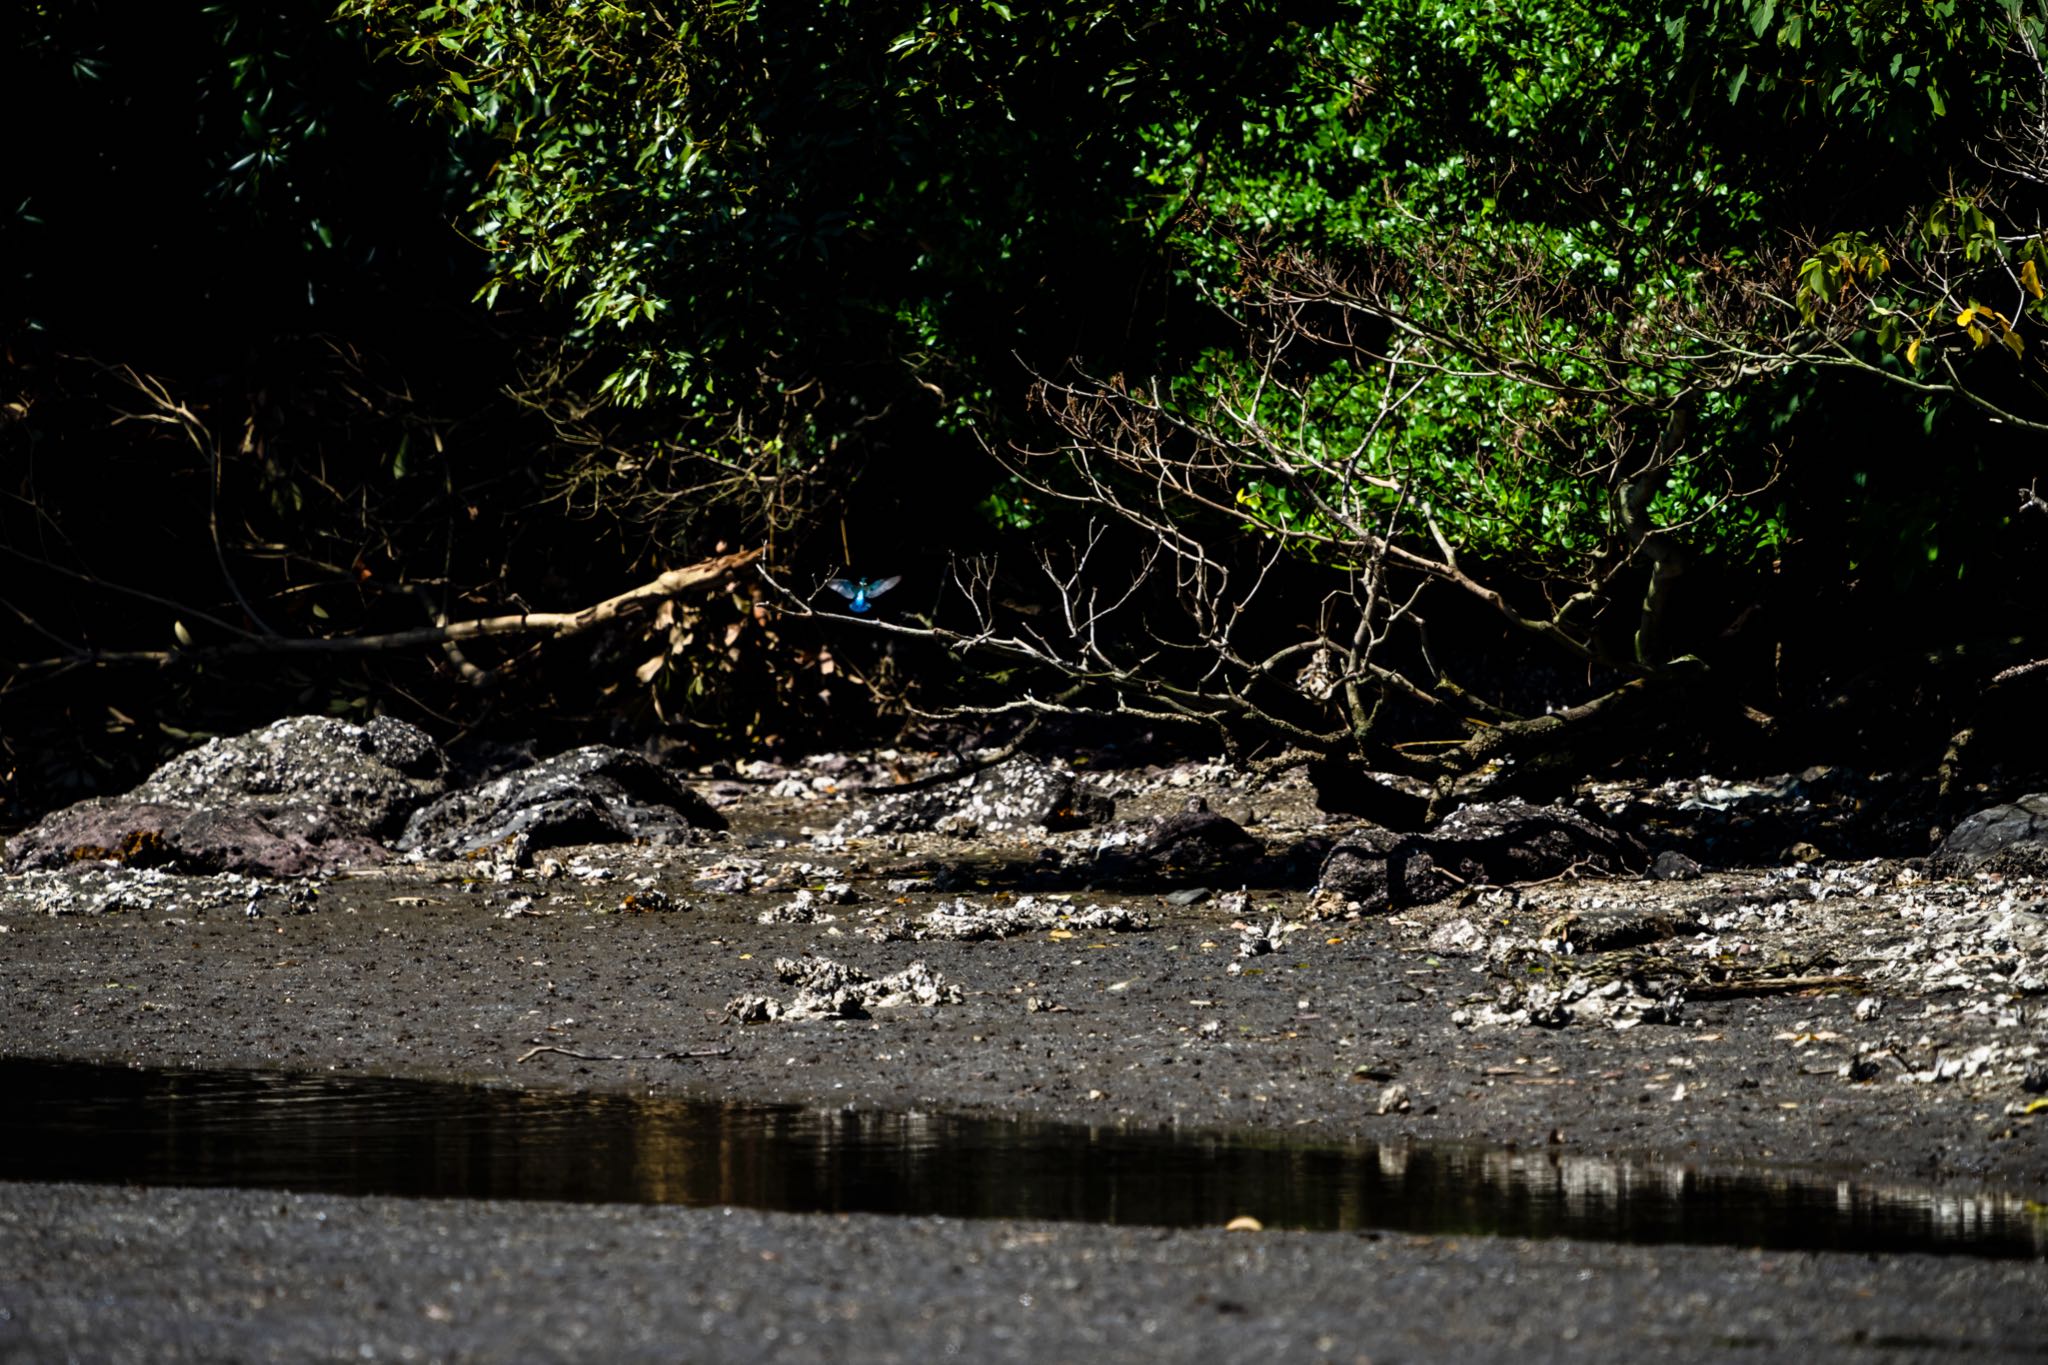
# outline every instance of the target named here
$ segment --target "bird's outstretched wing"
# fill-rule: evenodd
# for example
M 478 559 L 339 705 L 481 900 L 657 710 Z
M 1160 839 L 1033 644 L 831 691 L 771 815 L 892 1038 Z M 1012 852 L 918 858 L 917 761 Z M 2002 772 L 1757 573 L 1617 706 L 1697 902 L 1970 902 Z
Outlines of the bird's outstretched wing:
M 901 574 L 867 584 L 865 591 L 868 598 L 874 598 L 890 590 L 902 581 Z
M 825 586 L 847 599 L 852 599 L 858 596 L 861 591 L 860 587 L 851 581 L 836 578 L 828 581 Z

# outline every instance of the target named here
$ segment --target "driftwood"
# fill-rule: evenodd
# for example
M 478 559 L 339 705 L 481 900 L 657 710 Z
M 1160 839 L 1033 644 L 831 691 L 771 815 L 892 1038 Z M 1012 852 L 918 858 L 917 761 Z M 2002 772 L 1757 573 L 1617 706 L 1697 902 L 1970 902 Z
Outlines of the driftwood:
M 380 634 L 308 638 L 242 633 L 242 638 L 216 645 L 187 646 L 171 650 L 88 650 L 16 664 L 17 672 L 94 663 L 167 663 L 253 655 L 367 653 L 429 645 L 447 648 L 465 641 L 499 636 L 537 636 L 564 639 L 715 581 L 754 562 L 763 552 L 758 548 L 716 557 L 668 571 L 651 581 L 594 604 L 569 612 L 523 612 L 448 622 Z

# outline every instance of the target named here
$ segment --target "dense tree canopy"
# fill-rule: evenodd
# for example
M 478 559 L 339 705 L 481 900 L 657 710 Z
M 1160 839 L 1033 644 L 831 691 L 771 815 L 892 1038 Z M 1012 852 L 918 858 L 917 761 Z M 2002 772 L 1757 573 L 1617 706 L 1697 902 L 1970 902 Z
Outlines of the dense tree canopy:
M 2008 638 L 2036 587 L 2038 532 L 2013 495 L 2034 473 L 2016 429 L 2047 421 L 2030 313 L 2043 291 L 2041 6 L 1898 0 L 1567 0 L 1560 4 L 1083 0 L 1035 6 L 697 0 L 652 5 L 346 0 L 334 16 L 231 0 L 110 24 L 90 6 L 34 5 L 4 83 L 18 126 L 41 125 L 0 232 L 11 265 L 4 517 L 17 671 L 0 704 L 86 739 L 15 782 L 39 790 L 242 708 L 397 705 L 462 725 L 595 713 L 716 744 L 789 737 L 875 709 L 849 669 L 898 704 L 1013 706 L 1020 688 L 1455 781 L 1539 758 L 1605 762 L 1545 712 L 1599 729 L 1654 695 L 1692 736 L 1831 715 L 1853 675 L 1984 633 Z M 670 563 L 758 544 L 768 577 L 611 635 L 595 653 L 360 661 L 250 677 L 205 651 L 599 600 Z M 853 635 L 804 616 L 812 587 L 847 561 L 909 576 L 894 620 Z M 169 653 L 146 687 L 110 659 Z

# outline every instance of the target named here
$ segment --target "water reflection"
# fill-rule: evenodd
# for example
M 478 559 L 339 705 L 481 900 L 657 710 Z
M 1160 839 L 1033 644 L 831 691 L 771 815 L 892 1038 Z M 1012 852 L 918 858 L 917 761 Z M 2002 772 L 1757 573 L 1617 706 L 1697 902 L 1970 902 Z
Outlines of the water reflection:
M 1273 1227 L 1500 1235 L 2048 1258 L 2048 1217 L 2013 1197 L 1876 1185 L 1770 1168 L 1707 1168 L 1445 1144 L 1300 1145 L 1273 1136 L 1227 1136 L 964 1118 L 942 1114 L 838 1111 L 672 1099 L 535 1093 L 339 1075 L 137 1070 L 0 1059 L 0 1179 L 233 1186 L 399 1196 L 732 1205 L 803 1212 L 846 1211 L 1214 1227 L 1247 1212 Z

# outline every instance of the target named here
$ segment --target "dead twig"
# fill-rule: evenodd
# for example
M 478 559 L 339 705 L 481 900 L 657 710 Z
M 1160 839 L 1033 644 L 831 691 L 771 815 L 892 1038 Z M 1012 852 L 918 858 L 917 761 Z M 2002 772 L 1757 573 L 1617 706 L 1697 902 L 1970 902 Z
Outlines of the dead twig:
M 713 1049 L 675 1051 L 645 1054 L 594 1054 L 553 1045 L 536 1045 L 515 1059 L 517 1063 L 523 1063 L 541 1053 L 554 1053 L 582 1060 L 619 1061 L 638 1060 L 681 1060 L 719 1057 L 731 1054 L 734 1049 L 729 1045 Z

